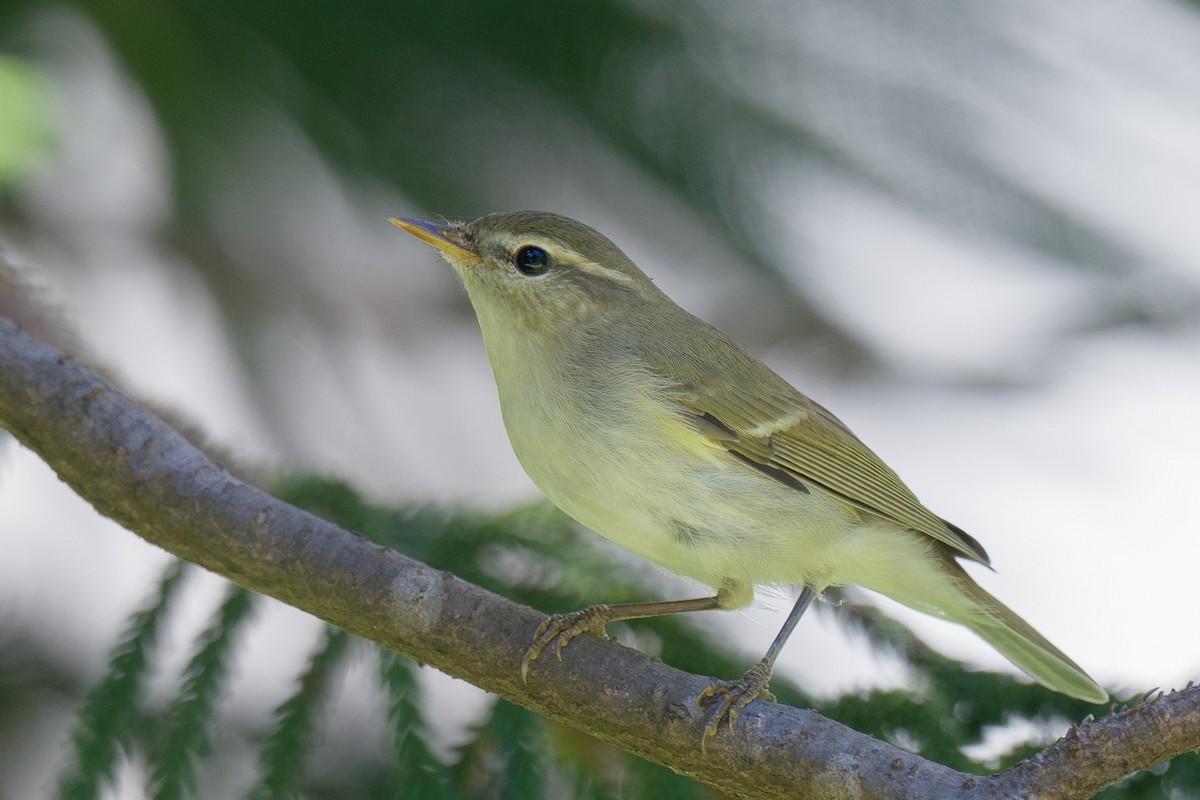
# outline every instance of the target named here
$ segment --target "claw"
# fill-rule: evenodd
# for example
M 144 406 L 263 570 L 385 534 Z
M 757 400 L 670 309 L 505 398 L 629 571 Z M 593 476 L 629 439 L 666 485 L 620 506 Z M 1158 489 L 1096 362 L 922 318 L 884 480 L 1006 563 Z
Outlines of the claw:
M 605 625 L 609 620 L 609 606 L 598 605 L 574 612 L 554 615 L 543 621 L 535 632 L 532 642 L 524 657 L 521 667 L 522 682 L 526 682 L 530 664 L 540 656 L 545 648 L 553 642 L 556 657 L 561 663 L 563 650 L 572 639 L 585 632 L 591 632 L 605 638 Z
M 704 730 L 701 743 L 702 752 L 706 752 L 707 739 L 716 735 L 722 721 L 727 719 L 730 731 L 735 731 L 735 723 L 742 710 L 753 701 L 760 698 L 774 701 L 775 697 L 767 689 L 771 673 L 770 667 L 760 662 L 746 672 L 741 679 L 734 681 L 716 681 L 704 689 L 696 698 L 695 707 L 698 709 L 708 697 L 717 698 L 717 703 Z

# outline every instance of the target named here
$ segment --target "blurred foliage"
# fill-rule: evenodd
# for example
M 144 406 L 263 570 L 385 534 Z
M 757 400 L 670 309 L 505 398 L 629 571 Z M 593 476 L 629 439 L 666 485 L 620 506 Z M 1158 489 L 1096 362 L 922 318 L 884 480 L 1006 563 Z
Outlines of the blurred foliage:
M 195 794 L 194 760 L 210 756 L 209 724 L 214 714 L 215 700 L 228 677 L 228 662 L 235 636 L 251 619 L 255 596 L 235 585 L 229 584 L 227 595 L 209 627 L 197 638 L 195 654 L 185 669 L 179 691 L 168 710 L 166 730 L 153 759 L 154 771 L 149 780 L 151 791 L 147 794 L 155 800 L 178 800 Z
M 314 0 L 121 2 L 78 0 L 55 5 L 55 14 L 77 13 L 93 25 L 150 107 L 165 143 L 172 204 L 162 237 L 204 275 L 251 359 L 250 332 L 286 289 L 263 275 L 287 275 L 293 253 L 279 240 L 295 196 L 285 177 L 268 186 L 260 169 L 295 131 L 348 186 L 387 184 L 424 209 L 460 217 L 538 203 L 540 185 L 560 185 L 564 173 L 617 206 L 626 198 L 603 177 L 617 166 L 649 182 L 759 277 L 759 302 L 786 313 L 788 336 L 819 341 L 844 369 L 877 358 L 849 327 L 809 294 L 794 250 L 779 247 L 793 221 L 778 201 L 780 175 L 836 175 L 949 228 L 1013 243 L 1062 267 L 1111 276 L 1096 317 L 1079 324 L 1166 324 L 1200 308 L 1200 289 L 1154 264 L 1119 235 L 1027 185 L 969 145 L 969 126 L 986 124 L 988 108 L 956 111 L 952 74 L 922 86 L 871 64 L 840 63 L 817 42 L 804 40 L 807 9 L 757 2 L 734 14 L 720 4 L 693 3 L 686 10 L 647 0 L 482 4 L 466 0 L 368 1 L 335 10 Z M 852 4 L 889 44 L 923 33 L 922 18 L 948 25 L 942 35 L 970 37 L 984 55 L 1013 60 L 1013 68 L 1036 74 L 1048 68 L 1035 49 L 1020 50 L 1021 26 L 996 34 L 968 15 L 947 20 L 935 2 L 912 14 Z M 880 158 L 866 125 L 833 126 L 806 116 L 815 96 L 833 89 L 863 97 L 864 123 L 897 131 L 895 159 Z M 39 0 L 8 0 L 0 6 L 0 28 L 11 47 L 36 53 L 50 46 L 21 26 L 48 10 Z M 513 175 L 503 165 L 517 149 L 546 151 L 539 174 Z M 896 64 L 895 70 L 940 68 L 957 55 L 953 46 L 926 55 L 930 63 Z M 1146 269 L 1156 274 L 1149 288 L 1133 292 L 1121 276 Z M 992 75 L 979 71 L 977 92 L 989 93 Z M 806 187 L 799 179 L 788 183 L 799 198 Z
M 389 719 L 394 726 L 395 758 L 395 777 L 389 795 L 394 800 L 449 800 L 456 795 L 450 788 L 450 777 L 427 741 L 428 732 L 422 717 L 419 689 L 416 682 L 417 667 L 412 661 L 389 651 L 380 650 L 381 677 L 387 689 L 389 700 Z
M 500 700 L 453 751 L 444 754 L 429 745 L 432 740 L 414 663 L 379 648 L 379 681 L 387 695 L 392 747 L 371 770 L 370 797 L 532 798 L 569 796 L 574 798 L 713 797 L 711 791 L 663 768 L 645 762 Z M 771 685 L 781 702 L 805 707 L 954 768 L 981 774 L 1010 766 L 1049 743 L 1070 721 L 1081 719 L 1093 707 L 1004 675 L 972 671 L 928 648 L 907 629 L 871 606 L 848 601 L 830 608 L 839 618 L 902 659 L 912 674 L 914 688 L 815 698 L 780 676 Z M 607 600 L 644 599 L 656 590 L 653 570 L 615 564 L 607 547 L 546 505 L 529 506 L 495 519 L 428 507 L 394 510 L 368 504 L 342 483 L 294 479 L 282 487 L 281 496 L 349 529 L 514 598 L 549 611 L 579 607 L 582 594 Z M 199 634 L 176 696 L 162 713 L 153 713 L 139 688 L 149 667 L 146 655 L 183 572 L 177 563 L 169 567 L 155 596 L 131 620 L 113 654 L 109 675 L 91 691 L 78 719 L 71 761 L 60 798 L 95 798 L 112 779 L 119 762 L 145 761 L 146 782 L 155 797 L 196 797 L 197 773 L 230 767 L 215 760 L 209 741 L 215 732 L 230 738 L 229 722 L 214 718 L 214 703 L 229 678 L 225 666 L 228 644 L 251 619 L 252 601 L 244 590 L 232 588 L 209 626 Z M 331 628 L 301 671 L 294 693 L 277 707 L 273 720 L 240 723 L 260 725 L 257 776 L 246 798 L 361 796 L 363 774 L 312 775 L 308 767 L 331 696 L 332 679 L 346 662 L 351 636 Z M 635 622 L 628 629 L 654 637 L 664 660 L 690 672 L 736 677 L 753 658 L 731 653 L 690 620 L 669 617 Z M 1155 773 L 1142 773 L 1102 795 L 1107 798 L 1185 797 L 1197 778 L 1200 756 L 1189 753 Z M 966 753 L 992 730 L 1018 720 L 1030 721 L 1039 734 L 980 764 Z
M 49 150 L 54 137 L 47 100 L 50 93 L 49 86 L 33 65 L 22 60 L 0 56 L 0 187 L 15 182 L 36 168 L 38 162 Z
M 185 564 L 177 561 L 168 567 L 153 598 L 133 615 L 111 655 L 108 672 L 103 682 L 90 692 L 81 711 L 73 742 L 74 760 L 60 781 L 60 797 L 64 800 L 89 800 L 99 796 L 102 786 L 112 781 L 122 752 L 131 748 L 138 717 L 138 699 L 143 678 L 149 667 L 149 653 L 156 641 L 160 627 L 182 578 Z
M 304 781 L 307 755 L 314 737 L 323 706 L 328 700 L 330 684 L 350 641 L 349 635 L 335 628 L 328 628 L 323 644 L 311 658 L 306 670 L 300 679 L 297 691 L 276 709 L 275 725 L 263 743 L 260 758 L 260 781 L 245 796 L 247 800 L 285 800 L 296 795 L 298 786 Z
M 175 209 L 166 236 L 207 278 L 237 331 L 246 329 L 271 301 L 255 272 L 273 270 L 271 259 L 286 256 L 230 241 L 228 213 L 237 212 L 247 229 L 263 228 L 290 201 L 285 186 L 266 194 L 253 174 L 257 143 L 293 124 L 332 166 L 350 181 L 390 183 L 423 208 L 469 217 L 507 207 L 512 197 L 488 198 L 500 176 L 488 164 L 514 144 L 556 144 L 545 132 L 575 124 L 666 190 L 727 242 L 801 313 L 791 318 L 792 333 L 822 332 L 856 353 L 851 339 L 796 290 L 767 241 L 752 169 L 730 170 L 727 166 L 754 154 L 804 151 L 817 143 L 809 132 L 784 122 L 699 66 L 680 19 L 618 0 L 581 3 L 478 4 L 467 0 L 362 3 L 335 11 L 312 0 L 259 3 L 170 1 L 152 4 L 85 0 L 61 6 L 81 12 L 99 31 L 152 108 L 168 148 Z M 42 7 L 38 2 L 11 0 L 0 6 L 0 31 Z M 564 155 L 585 173 L 596 172 L 594 144 L 568 147 Z M 694 110 L 703 105 L 706 124 L 696 125 Z M 535 190 L 540 176 L 529 175 L 526 186 Z M 652 85 L 647 74 L 669 83 Z

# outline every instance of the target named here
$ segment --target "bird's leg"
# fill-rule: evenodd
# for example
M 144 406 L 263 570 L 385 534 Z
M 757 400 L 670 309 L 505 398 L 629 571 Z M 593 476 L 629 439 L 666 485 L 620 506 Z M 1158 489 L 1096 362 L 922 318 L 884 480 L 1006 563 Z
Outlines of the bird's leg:
M 715 708 L 702 737 L 702 746 L 706 743 L 708 737 L 715 735 L 722 720 L 728 718 L 729 728 L 733 730 L 735 721 L 741 710 L 753 700 L 760 698 L 776 700 L 767 689 L 776 658 L 801 617 L 814 599 L 815 591 L 806 584 L 780 631 L 762 659 L 747 671 L 741 679 L 734 681 L 717 681 L 706 688 L 696 699 L 697 708 L 705 698 L 712 697 L 716 698 Z
M 526 681 L 529 665 L 540 656 L 543 650 L 553 642 L 556 655 L 561 662 L 561 652 L 571 640 L 582 633 L 589 632 L 605 637 L 604 627 L 608 622 L 668 615 L 678 613 L 716 609 L 721 607 L 725 596 L 719 591 L 716 596 L 683 600 L 609 605 L 595 605 L 579 611 L 554 615 L 544 620 L 535 633 L 531 645 L 526 653 L 521 666 L 522 679 Z

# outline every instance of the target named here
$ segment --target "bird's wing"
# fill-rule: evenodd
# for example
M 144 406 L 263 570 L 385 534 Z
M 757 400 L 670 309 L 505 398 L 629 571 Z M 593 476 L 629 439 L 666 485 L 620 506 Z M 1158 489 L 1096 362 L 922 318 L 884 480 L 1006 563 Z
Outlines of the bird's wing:
M 798 491 L 807 491 L 809 485 L 821 488 L 859 509 L 936 539 L 966 557 L 988 566 L 990 557 L 974 538 L 926 509 L 893 471 L 830 412 L 808 398 L 735 344 L 736 353 L 724 351 L 716 355 L 743 380 L 705 381 L 699 359 L 690 363 L 695 373 L 681 381 L 667 377 L 681 374 L 677 361 L 671 370 L 654 370 L 671 401 L 696 430 L 743 463 Z M 644 353 L 653 370 L 655 353 Z

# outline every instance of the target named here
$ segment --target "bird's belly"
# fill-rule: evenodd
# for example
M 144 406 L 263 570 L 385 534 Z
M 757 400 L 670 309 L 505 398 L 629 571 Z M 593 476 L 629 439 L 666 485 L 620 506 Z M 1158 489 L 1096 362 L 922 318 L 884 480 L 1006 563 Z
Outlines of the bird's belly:
M 631 431 L 627 417 L 619 437 L 603 426 L 573 427 L 567 431 L 544 420 L 533 426 L 539 436 L 525 436 L 524 426 L 506 413 L 506 423 L 514 449 L 525 470 L 551 501 L 577 521 L 636 554 L 675 573 L 718 587 L 732 581 L 744 584 L 827 584 L 835 571 L 836 540 L 856 523 L 856 515 L 842 503 L 814 486 L 807 494 L 783 485 L 743 465 L 720 449 L 697 445 L 694 435 L 682 429 L 673 436 L 668 421 Z

